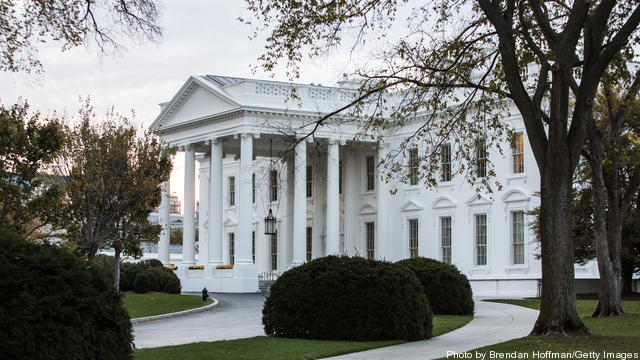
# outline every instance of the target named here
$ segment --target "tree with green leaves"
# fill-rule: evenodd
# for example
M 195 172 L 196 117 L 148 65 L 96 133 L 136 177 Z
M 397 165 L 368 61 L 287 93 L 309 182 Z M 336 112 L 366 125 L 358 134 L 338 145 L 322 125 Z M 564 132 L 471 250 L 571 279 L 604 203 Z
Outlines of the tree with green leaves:
M 60 206 L 61 190 L 55 183 L 51 173 L 47 173 L 47 169 L 62 148 L 64 141 L 64 135 L 62 127 L 56 119 L 41 119 L 39 114 L 28 115 L 28 103 L 16 104 L 9 108 L 0 105 L 0 226 L 28 238 L 46 237 L 52 230 L 49 226 L 56 218 L 56 209 Z
M 68 241 L 91 258 L 103 249 L 111 248 L 115 249 L 115 286 L 118 287 L 120 254 L 141 256 L 140 241 L 156 238 L 161 230 L 159 226 L 148 223 L 148 214 L 160 204 L 161 196 L 160 184 L 168 180 L 171 171 L 170 150 L 163 146 L 155 135 L 150 133 L 138 134 L 134 125 L 127 119 L 110 110 L 103 119 L 97 122 L 92 109 L 87 99 L 76 125 L 68 128 L 68 140 L 63 154 L 60 158 L 57 167 L 67 191 L 67 205 L 62 209 L 64 216 L 64 224 Z
M 492 147 L 492 135 L 501 136 L 500 114 L 507 104 L 513 104 L 522 118 L 541 178 L 541 213 L 540 218 L 542 279 L 542 297 L 540 314 L 531 335 L 560 335 L 567 336 L 592 334 L 577 314 L 574 276 L 571 207 L 573 175 L 586 139 L 595 97 L 604 73 L 622 53 L 633 56 L 635 47 L 639 42 L 640 4 L 631 0 L 561 0 L 552 2 L 536 0 L 425 0 L 408 11 L 408 24 L 395 26 L 408 32 L 378 50 L 378 56 L 357 73 L 365 79 L 360 93 L 347 106 L 329 114 L 322 114 L 315 124 L 321 127 L 324 121 L 350 109 L 364 109 L 359 117 L 368 133 L 405 125 L 420 116 L 424 125 L 414 133 L 412 141 L 424 141 L 435 145 L 455 135 L 463 145 L 455 155 L 462 160 L 472 159 L 480 128 L 490 135 L 485 146 Z M 401 20 L 397 11 L 409 1 L 381 0 L 316 1 L 246 0 L 259 26 L 270 30 L 265 54 L 260 58 L 265 69 L 272 71 L 278 62 L 285 60 L 293 77 L 299 76 L 299 64 L 305 53 L 313 57 L 328 53 L 346 40 L 353 39 L 352 46 L 364 45 L 366 40 L 387 35 L 385 31 Z M 429 169 L 439 154 L 436 150 L 422 155 L 422 165 Z M 397 94 L 391 102 L 389 94 Z
M 158 23 L 160 16 L 159 7 L 156 0 L 58 0 L 40 1 L 28 0 L 26 1 L 3 1 L 0 6 L 0 71 L 22 72 L 42 71 L 42 65 L 37 55 L 39 44 L 49 41 L 61 43 L 62 52 L 81 45 L 95 45 L 101 54 L 110 54 L 120 52 L 123 47 L 118 41 L 124 37 L 139 42 L 143 40 L 157 41 L 163 35 Z

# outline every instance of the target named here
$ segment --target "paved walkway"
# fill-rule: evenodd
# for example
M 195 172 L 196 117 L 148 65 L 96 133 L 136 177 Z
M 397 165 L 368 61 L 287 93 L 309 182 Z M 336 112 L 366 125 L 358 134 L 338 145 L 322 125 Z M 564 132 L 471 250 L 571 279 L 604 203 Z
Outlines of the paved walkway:
M 134 325 L 135 344 L 137 348 L 147 348 L 207 341 L 226 340 L 259 336 L 264 335 L 261 320 L 261 310 L 265 297 L 260 294 L 211 294 L 212 297 L 220 301 L 220 306 L 209 311 L 198 314 Z M 476 297 L 476 309 L 474 320 L 464 327 L 436 338 L 336 357 L 331 359 L 431 359 L 447 357 L 448 352 L 454 351 L 458 353 L 489 345 L 527 336 L 531 330 L 538 315 L 538 311 L 511 305 L 481 301 Z

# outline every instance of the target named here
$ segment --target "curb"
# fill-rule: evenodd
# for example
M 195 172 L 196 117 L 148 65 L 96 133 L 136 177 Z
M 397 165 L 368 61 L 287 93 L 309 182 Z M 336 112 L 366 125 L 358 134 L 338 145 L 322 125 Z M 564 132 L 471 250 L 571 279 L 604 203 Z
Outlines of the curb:
M 144 317 L 136 318 L 130 320 L 132 324 L 136 324 L 146 322 L 161 320 L 188 315 L 205 312 L 217 307 L 220 305 L 219 301 L 215 299 L 211 299 L 215 302 L 212 304 L 197 308 L 178 312 L 159 315 Z

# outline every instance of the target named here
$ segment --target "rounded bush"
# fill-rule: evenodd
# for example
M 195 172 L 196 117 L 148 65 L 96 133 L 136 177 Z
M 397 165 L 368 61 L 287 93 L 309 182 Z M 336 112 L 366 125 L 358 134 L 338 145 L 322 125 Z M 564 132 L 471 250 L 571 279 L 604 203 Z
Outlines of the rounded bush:
M 432 316 L 427 299 L 418 280 L 409 270 L 384 261 L 371 260 L 359 257 L 352 258 L 344 256 L 330 256 L 316 259 L 287 271 L 271 286 L 270 295 L 265 301 L 262 320 L 267 336 L 327 340 L 362 341 L 395 340 L 417 340 L 430 338 L 432 329 Z
M 138 273 L 133 283 L 133 288 L 135 292 L 139 294 L 143 294 L 149 292 L 150 290 L 150 280 L 146 273 Z
M 151 271 L 154 268 L 149 268 L 146 273 L 146 274 L 149 279 L 149 290 L 152 291 L 159 291 L 159 280 L 158 276 L 155 272 Z
M 18 235 L 0 230 L 0 265 L 2 272 L 0 279 L 0 346 L 3 358 L 12 359 L 114 359 L 133 359 L 133 339 L 130 319 L 123 307 L 120 295 L 116 293 L 111 280 L 100 270 L 66 249 L 47 244 L 36 244 L 22 240 Z
M 181 286 L 179 278 L 174 274 L 172 273 L 173 277 L 168 277 L 166 284 L 162 291 L 171 294 L 180 294 L 181 292 Z
M 429 300 L 430 305 L 434 314 L 451 315 L 472 315 L 474 312 L 474 305 L 471 287 L 467 277 L 458 270 L 456 266 L 447 264 L 440 261 L 423 257 L 416 257 L 398 261 L 397 264 L 410 270 L 415 274 L 421 283 L 425 294 Z

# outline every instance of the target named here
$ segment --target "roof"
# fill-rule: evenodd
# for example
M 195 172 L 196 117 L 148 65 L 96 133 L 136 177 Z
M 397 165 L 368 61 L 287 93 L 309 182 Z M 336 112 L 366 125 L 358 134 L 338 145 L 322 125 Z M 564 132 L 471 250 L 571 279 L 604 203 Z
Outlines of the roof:
M 204 76 L 210 81 L 214 83 L 218 86 L 223 87 L 229 85 L 235 84 L 242 81 L 243 81 L 247 80 L 243 78 L 229 77 L 225 76 L 209 75 Z

